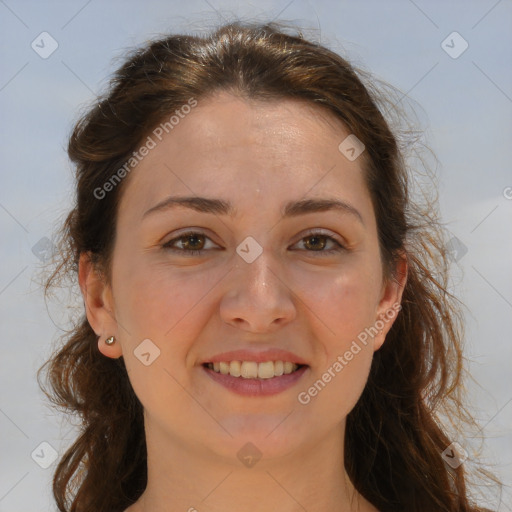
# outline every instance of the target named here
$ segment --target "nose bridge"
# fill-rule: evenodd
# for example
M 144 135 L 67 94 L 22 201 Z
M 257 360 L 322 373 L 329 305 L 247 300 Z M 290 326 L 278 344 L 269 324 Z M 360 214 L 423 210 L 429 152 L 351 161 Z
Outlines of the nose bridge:
M 267 248 L 261 248 L 261 253 L 253 261 L 245 260 L 242 255 L 236 265 L 236 272 L 235 282 L 240 286 L 236 286 L 239 292 L 246 293 L 254 297 L 255 300 L 268 300 L 273 296 L 278 295 L 283 291 L 279 289 L 283 284 L 277 278 L 279 262 L 273 256 L 271 249 Z
M 235 268 L 231 276 L 228 289 L 223 298 L 221 306 L 221 314 L 226 322 L 238 325 L 244 324 L 245 328 L 252 330 L 264 330 L 273 325 L 286 323 L 295 316 L 295 309 L 291 292 L 280 276 L 280 261 L 274 257 L 270 249 L 264 248 L 254 260 L 246 259 L 242 256 L 237 255 L 238 260 L 235 264 Z M 242 248 L 247 248 L 242 244 Z

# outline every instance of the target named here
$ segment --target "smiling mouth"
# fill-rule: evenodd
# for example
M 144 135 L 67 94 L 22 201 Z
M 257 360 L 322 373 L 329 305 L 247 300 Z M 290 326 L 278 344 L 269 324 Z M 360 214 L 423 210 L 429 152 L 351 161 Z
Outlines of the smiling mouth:
M 288 375 L 295 372 L 306 365 L 301 365 L 287 361 L 268 361 L 259 363 L 254 361 L 232 361 L 209 363 L 204 363 L 203 366 L 217 373 L 224 375 L 229 375 L 233 377 L 239 377 L 245 379 L 270 379 L 275 377 L 279 377 L 283 375 Z

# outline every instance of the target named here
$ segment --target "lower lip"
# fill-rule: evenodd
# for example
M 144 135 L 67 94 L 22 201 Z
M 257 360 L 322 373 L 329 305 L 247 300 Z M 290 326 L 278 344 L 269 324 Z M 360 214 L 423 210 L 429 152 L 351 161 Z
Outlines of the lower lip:
M 232 391 L 238 394 L 246 396 L 267 396 L 279 393 L 293 386 L 304 374 L 307 370 L 309 366 L 303 366 L 293 373 L 275 377 L 268 379 L 248 379 L 240 377 L 234 377 L 230 375 L 225 375 L 214 371 L 202 365 L 202 368 L 210 378 Z

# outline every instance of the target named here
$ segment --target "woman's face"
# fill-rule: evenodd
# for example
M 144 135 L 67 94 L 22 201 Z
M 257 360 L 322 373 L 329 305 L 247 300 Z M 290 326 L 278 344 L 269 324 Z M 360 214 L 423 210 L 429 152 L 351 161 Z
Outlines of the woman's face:
M 130 174 L 120 203 L 110 285 L 104 305 L 110 311 L 100 328 L 106 335 L 115 334 L 118 342 L 113 348 L 100 344 L 100 349 L 111 358 L 123 355 L 133 388 L 145 408 L 146 428 L 195 453 L 234 459 L 249 441 L 268 459 L 310 447 L 327 436 L 342 437 L 345 417 L 354 406 L 364 388 L 374 351 L 379 348 L 393 320 L 401 286 L 384 280 L 373 208 L 361 168 L 364 153 L 353 161 L 337 148 L 349 134 L 339 121 L 313 106 L 293 100 L 266 102 L 247 100 L 223 93 L 202 101 L 159 139 L 150 134 L 156 144 Z

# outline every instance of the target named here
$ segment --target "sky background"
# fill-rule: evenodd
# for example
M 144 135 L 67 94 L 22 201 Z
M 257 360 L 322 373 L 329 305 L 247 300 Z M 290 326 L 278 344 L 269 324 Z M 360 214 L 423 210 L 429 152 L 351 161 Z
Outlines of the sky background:
M 454 289 L 466 305 L 467 359 L 474 382 L 468 384 L 469 395 L 485 441 L 478 456 L 471 451 L 470 457 L 491 465 L 507 486 L 496 500 L 495 510 L 512 510 L 512 334 L 512 0 L 449 1 L 403 0 L 389 1 L 297 0 L 240 2 L 218 0 L 158 1 L 0 1 L 0 145 L 0 251 L 0 512 L 46 512 L 53 509 L 50 490 L 52 449 L 61 454 L 72 437 L 69 425 L 45 403 L 34 376 L 39 366 L 46 360 L 64 327 L 67 310 L 58 304 L 45 304 L 37 279 L 50 241 L 72 198 L 71 168 L 65 152 L 68 136 L 79 114 L 101 91 L 127 49 L 168 32 L 197 32 L 227 20 L 287 21 L 309 30 L 317 39 L 364 69 L 401 90 L 413 100 L 424 139 L 438 160 L 428 159 L 437 172 L 442 219 L 454 240 Z M 471 450 L 476 442 L 461 435 L 457 442 Z

